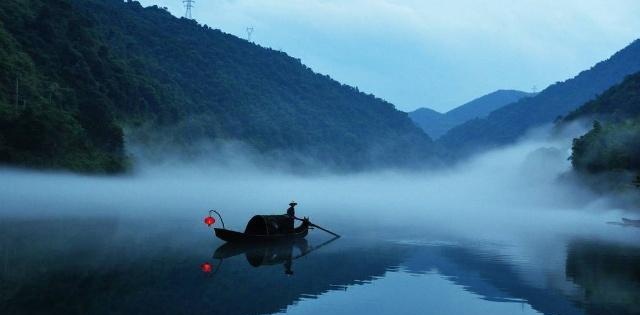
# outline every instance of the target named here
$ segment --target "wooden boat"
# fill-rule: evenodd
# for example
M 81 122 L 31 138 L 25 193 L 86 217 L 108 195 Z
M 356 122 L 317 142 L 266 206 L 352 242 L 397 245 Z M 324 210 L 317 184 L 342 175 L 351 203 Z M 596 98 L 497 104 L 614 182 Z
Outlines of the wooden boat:
M 227 228 L 215 228 L 215 235 L 223 241 L 237 243 L 248 243 L 271 242 L 305 238 L 311 225 L 307 219 L 303 220 L 302 224 L 292 231 L 288 231 L 289 217 L 285 215 L 256 215 L 248 223 L 245 232 L 241 232 L 225 229 Z

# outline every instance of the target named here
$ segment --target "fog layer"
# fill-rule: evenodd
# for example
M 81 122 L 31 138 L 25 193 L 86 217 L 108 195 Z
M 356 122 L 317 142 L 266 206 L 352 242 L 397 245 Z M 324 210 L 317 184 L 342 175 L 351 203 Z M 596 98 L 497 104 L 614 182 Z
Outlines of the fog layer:
M 310 216 L 314 221 L 330 224 L 344 230 L 351 224 L 370 228 L 372 233 L 381 232 L 387 227 L 406 227 L 431 233 L 445 233 L 463 238 L 504 240 L 553 238 L 559 235 L 579 235 L 626 239 L 628 231 L 604 222 L 619 220 L 624 213 L 611 207 L 606 199 L 560 179 L 570 168 L 570 140 L 583 130 L 574 126 L 551 137 L 547 129 L 538 130 L 516 145 L 482 154 L 449 169 L 433 171 L 383 171 L 344 175 L 325 173 L 310 175 L 297 175 L 261 167 L 241 155 L 227 152 L 224 160 L 156 163 L 140 163 L 134 174 L 120 177 L 95 177 L 58 173 L 47 173 L 9 169 L 0 170 L 0 216 L 8 217 L 95 216 L 200 220 L 211 209 L 217 209 L 223 214 L 227 227 L 241 229 L 251 215 L 260 214 L 283 213 L 292 198 L 299 203 L 297 211 L 300 216 Z

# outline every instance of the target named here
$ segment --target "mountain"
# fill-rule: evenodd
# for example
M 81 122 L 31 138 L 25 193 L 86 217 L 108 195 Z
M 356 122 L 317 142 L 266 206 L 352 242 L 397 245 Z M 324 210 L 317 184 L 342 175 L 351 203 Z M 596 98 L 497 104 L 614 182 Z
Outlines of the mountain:
M 452 127 L 455 123 L 450 119 L 446 115 L 436 111 L 429 108 L 424 107 L 408 113 L 411 120 L 427 134 L 434 139 L 436 139 L 445 132 Z
M 524 134 L 527 130 L 553 121 L 582 105 L 610 87 L 621 82 L 626 76 L 640 70 L 640 39 L 632 43 L 608 59 L 597 64 L 590 69 L 582 72 L 575 77 L 566 81 L 553 84 L 535 96 L 529 98 L 525 98 L 494 111 L 485 118 L 471 120 L 452 129 L 439 139 L 440 144 L 461 156 L 493 147 L 512 143 Z
M 506 105 L 517 101 L 525 97 L 533 96 L 535 94 L 514 90 L 499 90 L 473 100 L 454 109 L 444 114 L 432 110 L 427 108 L 421 108 L 409 113 L 409 117 L 430 136 L 436 139 L 440 137 L 452 128 L 469 120 L 476 118 L 484 118 L 491 112 Z
M 491 112 L 504 106 L 517 101 L 523 98 L 535 95 L 534 93 L 530 93 L 514 90 L 498 90 L 473 100 L 465 104 L 453 109 L 446 113 L 446 115 L 454 119 L 462 122 L 477 118 L 484 118 L 490 114 Z
M 137 143 L 144 147 L 182 152 L 197 151 L 195 143 L 218 141 L 239 141 L 262 153 L 318 161 L 326 165 L 342 168 L 360 168 L 378 165 L 391 166 L 419 163 L 434 157 L 434 144 L 404 113 L 396 110 L 392 104 L 313 71 L 297 59 L 278 51 L 262 47 L 190 20 L 177 18 L 158 6 L 144 8 L 136 1 L 106 0 L 30 0 L 27 6 L 20 0 L 0 1 L 0 155 L 1 164 L 46 168 L 60 168 L 81 171 L 120 172 L 128 167 L 126 143 Z
M 569 122 L 581 119 L 596 119 L 611 122 L 619 122 L 640 116 L 640 71 L 625 78 L 623 82 L 610 88 L 595 99 L 584 104 L 567 115 L 562 122 Z
M 592 173 L 598 173 L 614 171 L 628 171 L 640 173 L 640 72 L 626 78 L 622 83 L 611 88 L 594 100 L 587 103 L 570 113 L 562 122 L 565 123 L 580 119 L 596 119 L 591 130 L 587 133 L 573 141 L 571 161 L 575 169 L 581 172 Z

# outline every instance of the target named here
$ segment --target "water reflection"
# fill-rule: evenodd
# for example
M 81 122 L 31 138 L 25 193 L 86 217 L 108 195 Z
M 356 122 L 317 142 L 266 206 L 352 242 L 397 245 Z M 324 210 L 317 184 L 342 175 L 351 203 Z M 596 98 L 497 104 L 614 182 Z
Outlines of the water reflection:
M 212 249 L 220 245 L 199 222 L 133 222 L 114 219 L 4 220 L 0 223 L 3 266 L 0 275 L 0 314 L 114 314 L 262 314 L 279 312 L 305 296 L 319 296 L 326 292 L 372 281 L 400 262 L 404 256 L 403 248 L 376 242 L 353 244 L 336 242 L 336 246 L 328 246 L 316 251 L 312 244 L 318 244 L 313 238 L 306 244 L 293 244 L 295 261 L 295 277 L 282 277 L 288 254 L 280 249 L 268 248 L 250 250 L 241 255 L 226 258 L 224 267 L 213 277 L 203 277 L 199 267 L 203 257 L 210 257 Z M 246 262 L 247 257 L 252 265 L 262 265 L 257 269 Z M 315 253 L 307 255 L 313 248 Z
M 295 274 L 292 269 L 293 261 L 301 258 L 337 240 L 340 237 L 334 237 L 318 245 L 311 247 L 306 239 L 298 239 L 278 242 L 262 243 L 226 243 L 217 248 L 213 256 L 214 259 L 219 259 L 221 264 L 223 260 L 239 255 L 244 254 L 248 263 L 254 267 L 277 265 L 284 265 L 284 274 L 289 275 Z
M 410 272 L 421 274 L 434 270 L 450 281 L 485 300 L 493 302 L 529 305 L 535 311 L 544 314 L 552 314 L 573 315 L 583 314 L 583 311 L 567 298 L 556 288 L 546 285 L 541 287 L 527 281 L 525 279 L 517 267 L 525 262 L 499 253 L 496 248 L 486 247 L 476 244 L 476 246 L 433 246 L 423 248 L 405 263 Z M 526 269 L 533 269 L 537 266 L 525 265 Z
M 512 315 L 517 314 L 640 314 L 640 250 L 635 247 L 588 241 L 572 241 L 567 246 L 566 261 L 561 262 L 559 274 L 579 289 L 568 292 L 551 281 L 535 284 L 525 280 L 524 272 L 551 277 L 537 265 L 501 253 L 495 246 L 455 242 L 423 236 L 422 242 L 393 242 L 366 233 L 346 235 L 338 241 L 326 239 L 326 235 L 314 234 L 307 240 L 269 245 L 256 246 L 221 244 L 198 222 L 161 220 L 141 221 L 125 221 L 114 218 L 64 219 L 43 220 L 3 220 L 0 224 L 0 314 L 219 314 L 240 315 L 286 313 L 398 314 L 427 313 Z M 225 263 L 212 262 L 211 270 L 218 270 L 213 278 L 202 274 L 202 259 L 211 259 L 214 248 L 213 257 Z M 390 234 L 418 239 L 419 235 L 400 230 L 394 232 Z
M 569 243 L 566 265 L 566 276 L 582 289 L 579 296 L 574 297 L 586 310 L 588 314 L 611 315 L 640 314 L 640 247 L 614 244 L 603 242 L 582 240 Z

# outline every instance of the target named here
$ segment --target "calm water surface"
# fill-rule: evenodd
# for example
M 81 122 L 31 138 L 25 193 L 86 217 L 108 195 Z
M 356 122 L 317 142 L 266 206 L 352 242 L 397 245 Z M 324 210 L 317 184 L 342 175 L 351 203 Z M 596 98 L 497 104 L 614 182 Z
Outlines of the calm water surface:
M 335 240 L 319 231 L 313 231 L 307 241 L 250 248 L 224 247 L 197 218 L 193 220 L 145 218 L 131 219 L 103 217 L 93 218 L 66 217 L 41 219 L 3 219 L 0 225 L 0 314 L 386 314 L 640 314 L 640 247 L 612 243 L 594 239 L 569 239 L 559 244 L 548 244 L 548 251 L 541 254 L 516 242 L 490 242 L 434 233 L 417 228 L 399 227 L 388 229 L 362 224 L 354 229 L 334 222 L 327 224 L 342 233 L 343 237 Z M 202 264 L 210 264 L 212 272 L 202 272 Z M 629 230 L 630 235 L 637 236 L 635 231 Z

